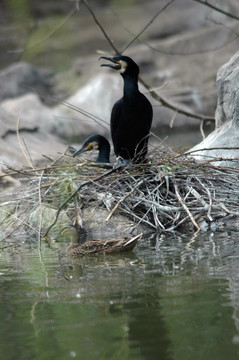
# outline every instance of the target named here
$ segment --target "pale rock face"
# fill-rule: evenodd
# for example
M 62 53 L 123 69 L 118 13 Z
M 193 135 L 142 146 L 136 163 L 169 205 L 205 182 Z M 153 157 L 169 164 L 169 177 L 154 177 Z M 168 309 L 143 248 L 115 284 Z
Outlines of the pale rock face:
M 114 102 L 122 96 L 122 78 L 116 74 L 108 74 L 100 73 L 89 80 L 86 85 L 81 88 L 73 95 L 66 100 L 66 103 L 72 105 L 75 109 L 70 108 L 63 104 L 58 105 L 54 109 L 54 118 L 55 130 L 58 135 L 65 138 L 73 138 L 87 135 L 93 133 L 99 133 L 103 135 L 109 134 L 109 127 L 111 111 Z
M 29 165 L 27 162 L 18 139 L 17 132 L 19 132 L 21 144 L 26 144 L 22 147 L 27 147 L 33 163 L 44 160 L 43 155 L 56 155 L 58 151 L 64 152 L 67 146 L 66 144 L 53 133 L 53 125 L 52 121 L 53 117 L 52 110 L 44 105 L 36 94 L 26 94 L 16 98 L 4 100 L 0 106 L 0 135 L 1 139 L 0 144 L 0 168 L 5 168 L 5 165 L 17 168 L 20 168 L 24 165 Z
M 237 52 L 230 60 L 219 69 L 217 76 L 217 84 L 218 98 L 217 107 L 215 115 L 216 127 L 214 131 L 202 142 L 191 149 L 193 151 L 203 149 L 193 154 L 197 160 L 208 160 L 222 158 L 226 160 L 220 161 L 215 161 L 215 165 L 234 167 L 239 168 L 239 149 L 222 149 L 227 148 L 239 147 L 239 52 Z M 229 159 L 236 159 L 230 162 Z M 213 149 L 214 148 L 223 148 L 221 149 Z M 210 149 L 208 150 L 202 150 L 204 149 Z
M 217 79 L 218 99 L 216 113 L 216 128 L 220 127 L 223 124 L 231 120 L 234 125 L 239 124 L 239 52 L 237 52 L 227 63 L 220 68 L 217 75 Z

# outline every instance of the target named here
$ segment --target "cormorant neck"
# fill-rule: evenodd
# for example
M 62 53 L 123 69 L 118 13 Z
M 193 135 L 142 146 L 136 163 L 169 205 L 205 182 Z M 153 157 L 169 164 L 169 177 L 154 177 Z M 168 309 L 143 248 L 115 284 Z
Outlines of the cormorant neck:
M 110 163 L 110 146 L 107 140 L 103 142 L 99 144 L 99 153 L 98 157 L 96 161 L 99 162 L 106 163 Z
M 103 163 L 110 163 L 109 157 L 109 153 L 104 149 L 99 154 L 97 158 L 96 162 Z
M 127 97 L 129 95 L 133 96 L 131 95 L 135 92 L 138 92 L 138 77 L 134 76 L 128 74 L 123 76 L 124 82 L 124 97 Z

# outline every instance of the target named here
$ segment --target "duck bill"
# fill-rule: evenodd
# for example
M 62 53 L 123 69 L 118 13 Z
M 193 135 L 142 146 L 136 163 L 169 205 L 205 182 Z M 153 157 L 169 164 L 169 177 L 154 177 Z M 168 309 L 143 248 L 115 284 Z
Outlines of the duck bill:
M 100 60 L 102 59 L 107 60 L 113 63 L 113 64 L 108 63 L 106 64 L 101 64 L 101 67 L 109 67 L 115 70 L 120 70 L 121 68 L 121 66 L 120 61 L 113 60 L 115 59 L 113 58 L 107 57 L 103 57 L 103 56 L 98 59 Z

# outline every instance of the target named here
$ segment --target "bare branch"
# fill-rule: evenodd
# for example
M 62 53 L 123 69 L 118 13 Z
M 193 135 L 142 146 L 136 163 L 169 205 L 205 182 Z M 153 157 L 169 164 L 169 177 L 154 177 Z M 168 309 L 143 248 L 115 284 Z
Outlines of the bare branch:
M 162 7 L 153 17 L 143 28 L 144 29 L 141 29 L 139 33 L 133 37 L 134 38 L 130 40 L 121 51 L 121 53 L 125 52 L 125 50 L 131 46 L 133 42 L 139 38 L 145 31 L 154 21 L 173 1 L 174 3 L 174 0 L 170 0 L 167 4 Z
M 115 52 L 116 55 L 120 55 L 120 53 L 116 47 L 115 46 L 113 42 L 107 34 L 106 32 L 98 20 L 95 14 L 89 4 L 88 4 L 87 0 L 82 0 L 82 1 L 85 5 L 89 11 L 98 27 L 99 27 L 105 37 L 112 48 Z
M 188 215 L 190 219 L 194 225 L 197 229 L 198 230 L 200 230 L 200 228 L 196 221 L 195 220 L 192 214 L 183 200 L 180 194 L 179 195 L 178 187 L 175 183 L 174 186 L 175 192 L 177 196 L 180 203 Z
M 194 1 L 204 5 L 210 8 L 227 16 L 228 17 L 233 18 L 231 19 L 239 20 L 239 17 L 230 13 L 227 12 L 222 9 L 219 8 L 207 2 L 209 1 L 205 0 L 207 1 L 197 0 L 192 0 Z
M 187 155 L 198 152 L 205 151 L 221 150 L 239 150 L 239 147 L 214 147 L 212 148 L 203 148 L 199 149 L 186 152 L 185 155 Z
M 188 117 L 191 117 L 197 119 L 201 121 L 210 121 L 214 122 L 215 121 L 214 117 L 206 115 L 202 115 L 193 113 L 194 112 L 187 111 L 183 109 L 178 106 L 174 105 L 160 95 L 156 93 L 157 92 L 151 90 L 150 86 L 140 77 L 139 78 L 140 81 L 144 86 L 150 93 L 153 98 L 160 102 L 161 102 L 162 105 L 174 111 L 184 115 Z

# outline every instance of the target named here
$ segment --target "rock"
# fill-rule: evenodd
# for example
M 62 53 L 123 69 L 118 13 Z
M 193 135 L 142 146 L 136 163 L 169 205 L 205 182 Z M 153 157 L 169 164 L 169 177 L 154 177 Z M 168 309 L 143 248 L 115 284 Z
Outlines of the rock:
M 51 86 L 50 81 L 50 73 L 45 70 L 40 70 L 29 64 L 25 62 L 19 62 L 15 63 L 0 71 L 0 100 L 4 100 L 2 99 L 17 97 L 23 94 L 31 92 L 35 89 L 35 90 L 47 95 Z M 29 87 L 32 88 L 34 89 L 29 89 Z
M 25 152 L 31 161 L 33 166 L 37 166 L 41 164 L 50 163 L 42 156 L 44 155 L 50 158 L 54 159 L 59 156 L 59 152 L 63 153 L 66 149 L 67 145 L 62 142 L 55 136 L 51 134 L 46 134 L 40 131 L 36 131 L 32 132 L 22 131 L 21 133 L 20 131 L 21 147 L 18 141 L 16 134 L 10 134 L 3 139 L 1 139 L 0 150 L 0 169 L 5 170 L 6 166 L 15 169 L 21 169 L 25 166 L 29 167 L 29 163 L 26 159 L 24 152 Z
M 9 133 L 16 131 L 16 127 L 17 119 L 13 114 L 5 109 L 1 106 L 0 107 L 0 138 L 3 138 Z
M 12 99 L 5 100 L 1 104 L 1 108 L 11 114 L 7 127 L 16 131 L 16 126 L 18 117 L 20 120 L 20 129 L 23 129 L 31 131 L 35 129 L 40 129 L 46 132 L 53 131 L 54 127 L 52 110 L 43 104 L 40 99 L 38 95 L 30 93 L 31 94 L 25 94 L 19 97 Z M 4 136 L 3 130 L 1 130 L 1 136 Z M 1 118 L 0 122 L 2 122 Z
M 233 161 L 215 161 L 214 164 L 222 166 L 236 167 L 239 168 L 239 149 L 222 149 L 227 148 L 239 147 L 239 123 L 238 119 L 239 113 L 239 55 L 238 51 L 228 62 L 219 69 L 217 76 L 217 82 L 218 98 L 217 107 L 215 115 L 215 120 L 216 128 L 205 140 L 191 149 L 191 151 L 197 151 L 193 155 L 198 160 L 210 160 L 214 158 L 225 159 L 238 159 Z M 201 149 L 213 149 L 209 150 L 198 151 Z
M 137 226 L 134 222 L 125 216 L 121 215 L 116 212 L 106 223 L 106 220 L 109 215 L 109 211 L 105 209 L 97 207 L 93 208 L 89 206 L 84 209 L 82 213 L 83 227 L 86 233 L 86 240 L 95 239 L 104 239 L 108 238 L 115 237 L 129 236 L 129 234 L 137 234 L 141 232 L 147 233 L 151 230 L 149 228 L 141 224 Z
M 29 166 L 17 137 L 17 125 L 18 119 L 20 119 L 19 128 L 20 137 L 22 146 L 31 158 L 34 165 L 45 160 L 42 156 L 44 154 L 48 156 L 55 156 L 58 151 L 64 152 L 67 146 L 62 140 L 52 133 L 54 128 L 52 120 L 53 116 L 52 111 L 43 104 L 41 102 L 38 96 L 34 94 L 27 94 L 18 98 L 6 100 L 1 103 L 0 110 L 0 135 L 1 139 L 0 146 L 0 158 L 1 166 L 4 170 L 4 164 L 18 169 L 25 165 Z
M 92 78 L 86 85 L 81 88 L 72 96 L 66 100 L 67 104 L 74 106 L 75 110 L 66 106 L 67 105 L 61 104 L 54 108 L 55 124 L 55 131 L 59 136 L 70 139 L 75 139 L 79 141 L 84 136 L 94 133 L 99 133 L 103 135 L 109 134 L 109 126 L 111 110 L 114 102 L 122 96 L 122 77 L 115 73 L 101 73 Z

